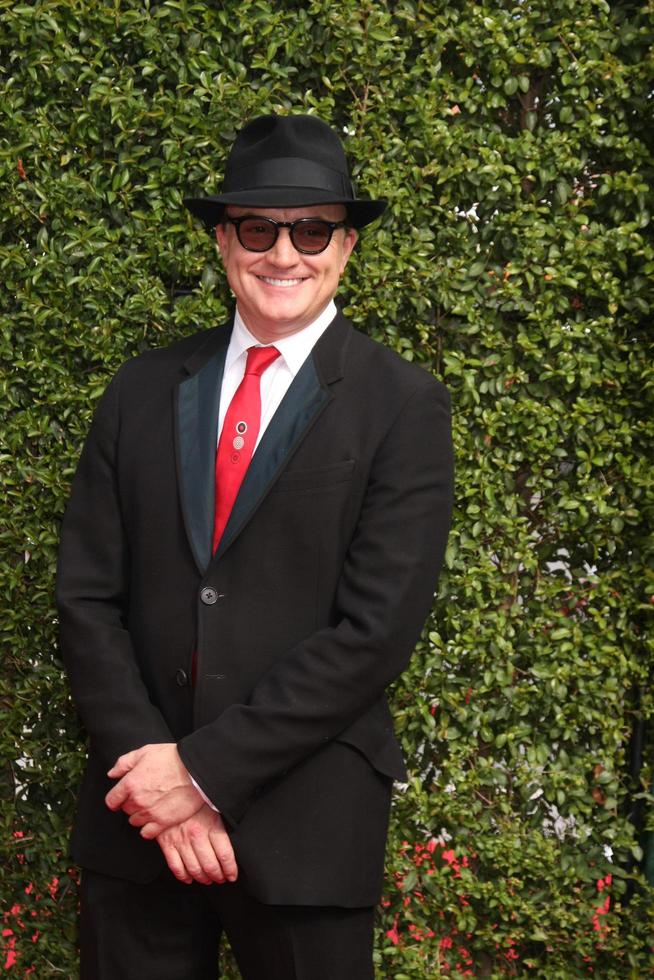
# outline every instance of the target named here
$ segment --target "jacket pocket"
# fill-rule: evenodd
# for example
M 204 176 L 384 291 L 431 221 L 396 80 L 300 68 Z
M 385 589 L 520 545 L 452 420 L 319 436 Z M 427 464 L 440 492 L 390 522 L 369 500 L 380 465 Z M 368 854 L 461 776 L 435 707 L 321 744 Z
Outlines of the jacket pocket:
M 382 698 L 364 715 L 359 718 L 336 737 L 335 741 L 348 745 L 358 750 L 379 773 L 401 781 L 407 780 L 407 771 L 402 753 L 394 732 L 386 699 Z
M 355 460 L 347 460 L 331 465 L 309 470 L 292 470 L 282 473 L 272 489 L 272 493 L 301 490 L 318 490 L 350 481 L 355 467 Z

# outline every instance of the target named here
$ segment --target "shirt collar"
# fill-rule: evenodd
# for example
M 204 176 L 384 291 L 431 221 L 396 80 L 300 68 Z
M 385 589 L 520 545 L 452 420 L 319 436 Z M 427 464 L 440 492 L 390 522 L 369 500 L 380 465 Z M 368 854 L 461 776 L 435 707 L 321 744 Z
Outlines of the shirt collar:
M 297 332 L 275 341 L 274 345 L 279 351 L 292 375 L 295 376 L 310 353 L 316 342 L 335 317 L 337 310 L 334 300 L 330 300 L 325 308 L 313 322 Z M 226 358 L 225 371 L 251 346 L 261 346 L 260 342 L 251 333 L 246 326 L 237 308 L 234 320 L 234 325 Z

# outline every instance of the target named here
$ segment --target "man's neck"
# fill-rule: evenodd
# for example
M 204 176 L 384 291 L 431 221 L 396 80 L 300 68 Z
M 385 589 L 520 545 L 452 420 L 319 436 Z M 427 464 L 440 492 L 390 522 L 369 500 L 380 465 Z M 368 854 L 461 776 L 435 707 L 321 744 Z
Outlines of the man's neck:
M 272 344 L 305 330 L 322 327 L 326 327 L 336 315 L 337 310 L 333 298 L 315 319 L 309 323 L 299 326 L 289 324 L 287 329 L 277 324 L 270 328 L 265 324 L 251 325 L 237 307 L 237 313 L 240 319 L 251 335 L 263 345 Z

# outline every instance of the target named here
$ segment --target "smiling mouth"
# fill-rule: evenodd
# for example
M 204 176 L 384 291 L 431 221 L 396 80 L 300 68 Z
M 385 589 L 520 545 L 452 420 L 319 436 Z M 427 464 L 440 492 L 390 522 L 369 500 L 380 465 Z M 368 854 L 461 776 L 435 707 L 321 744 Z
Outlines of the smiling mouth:
M 257 276 L 260 280 L 267 284 L 278 287 L 292 287 L 301 284 L 305 278 L 282 279 L 263 276 Z

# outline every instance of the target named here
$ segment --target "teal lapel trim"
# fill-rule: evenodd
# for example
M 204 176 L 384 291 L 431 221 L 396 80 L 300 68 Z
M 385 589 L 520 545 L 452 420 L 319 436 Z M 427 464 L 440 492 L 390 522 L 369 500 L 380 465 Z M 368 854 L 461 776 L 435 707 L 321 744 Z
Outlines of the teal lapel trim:
M 177 400 L 177 421 L 181 499 L 187 533 L 196 562 L 201 572 L 205 572 L 211 560 L 212 534 L 214 515 L 215 483 L 215 461 L 220 391 L 229 336 L 227 333 L 227 342 L 200 370 L 179 385 Z
M 265 432 L 249 466 L 214 558 L 219 559 L 252 516 L 265 496 L 286 462 L 318 416 L 332 398 L 331 394 L 320 384 L 313 357 L 309 356 L 294 379 Z

